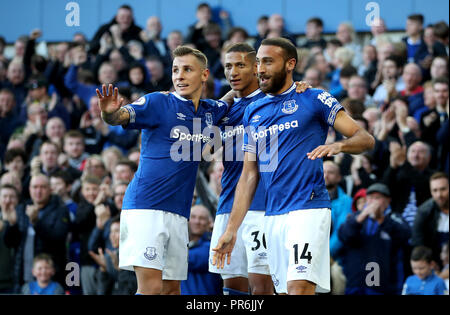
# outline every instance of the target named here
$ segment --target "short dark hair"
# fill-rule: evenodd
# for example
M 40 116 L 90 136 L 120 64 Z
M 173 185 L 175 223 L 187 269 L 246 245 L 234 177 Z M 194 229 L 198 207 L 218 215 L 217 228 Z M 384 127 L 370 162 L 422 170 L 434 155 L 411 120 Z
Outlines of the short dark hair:
M 298 59 L 297 50 L 290 40 L 283 38 L 277 37 L 279 38 L 272 38 L 264 39 L 261 43 L 261 45 L 268 46 L 273 46 L 280 47 L 285 53 L 285 61 L 294 58 L 297 65 Z
M 433 25 L 433 32 L 436 37 L 440 39 L 445 39 L 449 37 L 449 27 L 448 25 L 444 20 Z
M 434 85 L 439 83 L 442 84 L 446 84 L 447 86 L 449 85 L 449 81 L 447 77 L 437 77 L 439 78 L 435 78 L 432 82 L 433 87 Z
M 127 4 L 124 4 L 120 6 L 119 9 L 126 9 L 130 11 L 134 11 L 133 10 L 131 6 Z
M 136 172 L 138 167 L 137 167 L 136 163 L 128 159 L 121 159 L 117 162 L 116 166 L 121 165 L 125 165 L 129 167 L 133 172 Z
M 227 39 L 230 40 L 232 36 L 236 33 L 243 33 L 244 37 L 247 39 L 249 37 L 248 33 L 244 28 L 240 27 L 235 27 L 231 28 L 228 34 Z
M 263 21 L 266 21 L 267 22 L 269 18 L 267 15 L 263 15 L 259 17 L 257 23 L 259 23 Z
M 418 22 L 423 25 L 424 21 L 424 16 L 421 14 L 411 14 L 413 15 L 409 15 L 407 19 L 410 20 L 417 22 Z
M 427 247 L 423 246 L 417 246 L 412 250 L 411 257 L 411 261 L 425 261 L 429 263 L 431 262 L 433 258 L 433 254 L 431 249 Z
M 197 6 L 197 11 L 203 8 L 209 8 L 207 9 L 211 10 L 211 8 L 209 4 L 205 2 L 201 3 Z
M 188 55 L 193 55 L 200 63 L 204 68 L 208 68 L 208 60 L 205 54 L 199 50 L 197 49 L 192 48 L 188 46 L 179 46 L 172 52 L 173 58 L 180 57 Z
M 362 115 L 365 109 L 365 106 L 363 102 L 355 99 L 346 98 L 342 101 L 342 105 L 351 117 L 354 119 L 357 117 L 362 117 Z
M 317 17 L 313 17 L 309 19 L 308 18 L 307 24 L 312 23 L 316 24 L 316 26 L 321 27 L 323 27 L 323 20 L 321 18 Z
M 401 68 L 404 65 L 403 58 L 397 55 L 390 55 L 384 60 L 386 61 L 388 60 L 393 62 L 395 63 L 397 68 Z
M 4 162 L 5 164 L 9 164 L 11 162 L 17 157 L 21 157 L 25 165 L 27 161 L 27 157 L 26 153 L 23 149 L 19 148 L 11 148 L 5 152 L 4 158 Z
M 340 76 L 342 78 L 351 78 L 353 76 L 357 74 L 357 69 L 351 65 L 346 65 L 341 69 Z
M 336 38 L 333 38 L 329 40 L 328 43 L 329 44 L 339 47 L 342 47 L 343 45 L 341 41 Z
M 435 174 L 434 172 L 430 178 L 430 182 L 435 180 L 443 178 L 448 180 L 448 178 L 447 174 L 446 174 L 442 172 L 435 172 Z
M 16 196 L 19 200 L 20 196 L 20 194 L 16 187 L 10 184 L 4 184 L 0 186 L 0 191 L 4 189 L 10 189 L 14 191 L 16 195 Z
M 116 215 L 110 219 L 112 220 L 110 221 L 111 225 L 114 223 L 120 223 L 120 214 L 118 214 Z
M 234 52 L 238 52 L 247 53 L 247 55 L 251 57 L 252 61 L 256 59 L 256 52 L 254 48 L 250 45 L 247 43 L 235 43 L 237 44 L 233 44 L 227 47 L 225 51 L 226 54 Z
M 58 170 L 50 175 L 50 178 L 54 177 L 55 178 L 59 178 L 63 180 L 66 185 L 69 185 L 73 183 L 73 179 L 71 175 L 66 171 L 62 170 Z
M 83 140 L 83 142 L 85 137 L 80 131 L 76 130 L 70 130 L 66 132 L 64 136 L 64 140 L 66 140 L 68 138 L 79 138 Z

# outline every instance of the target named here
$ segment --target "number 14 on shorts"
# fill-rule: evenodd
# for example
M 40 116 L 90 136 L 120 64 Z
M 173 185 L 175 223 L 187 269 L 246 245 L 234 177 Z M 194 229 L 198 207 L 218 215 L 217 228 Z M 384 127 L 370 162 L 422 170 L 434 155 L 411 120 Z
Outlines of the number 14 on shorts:
M 308 251 L 308 249 L 309 243 L 305 243 L 301 254 L 299 258 L 299 244 L 295 244 L 293 245 L 294 251 L 294 263 L 297 264 L 299 263 L 299 259 L 307 259 L 308 264 L 311 264 L 312 256 L 310 251 Z

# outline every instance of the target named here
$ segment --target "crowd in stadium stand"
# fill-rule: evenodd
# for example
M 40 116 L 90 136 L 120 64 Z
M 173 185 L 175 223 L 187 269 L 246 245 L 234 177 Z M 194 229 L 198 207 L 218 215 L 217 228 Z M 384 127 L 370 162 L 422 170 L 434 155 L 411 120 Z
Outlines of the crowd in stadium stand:
M 419 14 L 410 15 L 405 22 L 404 37 L 395 36 L 382 19 L 377 20 L 371 30 L 370 40 L 362 41 L 350 23 L 341 22 L 335 34 L 323 34 L 323 20 L 311 16 L 298 37 L 286 30 L 281 14 L 262 16 L 257 23 L 257 36 L 252 38 L 244 28 L 232 25 L 227 12 L 221 12 L 219 20 L 213 22 L 210 5 L 202 4 L 196 8 L 197 20 L 190 26 L 185 38 L 180 30 L 172 30 L 166 38 L 161 38 L 162 22 L 157 16 L 149 17 L 144 28 L 134 23 L 132 7 L 123 4 L 109 23 L 102 25 L 91 40 L 80 33 L 75 34 L 71 41 L 47 44 L 47 57 L 36 53 L 37 42 L 43 35 L 39 29 L 19 38 L 14 42 L 15 56 L 9 60 L 4 54 L 6 41 L 0 36 L 0 294 L 133 294 L 137 291 L 135 273 L 118 269 L 120 213 L 124 193 L 139 164 L 140 132 L 107 125 L 102 119 L 95 90 L 103 84 L 115 84 L 127 104 L 148 93 L 172 90 L 171 71 L 171 52 L 182 43 L 197 48 L 207 55 L 211 74 L 203 92 L 202 98 L 220 99 L 230 88 L 225 79 L 222 61 L 225 49 L 232 43 L 249 41 L 257 50 L 263 39 L 281 36 L 290 39 L 298 49 L 299 61 L 294 74 L 294 81 L 304 80 L 313 87 L 329 91 L 355 120 L 375 137 L 376 145 L 372 151 L 356 156 L 341 154 L 324 160 L 324 177 L 332 203 L 332 229 L 330 237 L 332 294 L 448 294 L 449 188 L 449 84 L 448 80 L 449 28 L 444 21 L 424 26 L 424 17 Z M 192 259 L 190 263 L 188 280 L 182 283 L 182 294 L 221 294 L 222 280 L 207 272 L 210 233 L 221 187 L 222 162 L 201 163 L 194 199 L 190 230 Z M 338 141 L 343 137 L 331 128 L 326 142 Z M 382 205 L 378 211 L 368 211 L 375 201 Z M 79 268 L 79 283 L 75 268 L 65 268 L 74 261 Z

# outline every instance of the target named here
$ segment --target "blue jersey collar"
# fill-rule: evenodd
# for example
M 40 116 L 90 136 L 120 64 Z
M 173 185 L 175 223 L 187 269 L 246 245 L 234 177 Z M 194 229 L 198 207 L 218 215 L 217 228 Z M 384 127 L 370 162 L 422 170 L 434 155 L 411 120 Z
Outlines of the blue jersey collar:
M 251 98 L 255 96 L 261 92 L 261 91 L 259 88 L 250 94 L 244 97 L 245 98 Z M 239 102 L 242 98 L 240 98 L 234 97 L 234 101 L 235 103 Z
M 267 96 L 271 98 L 274 97 L 288 94 L 293 91 L 296 87 L 295 81 L 290 88 L 284 92 L 280 94 L 276 95 L 271 94 L 267 94 Z

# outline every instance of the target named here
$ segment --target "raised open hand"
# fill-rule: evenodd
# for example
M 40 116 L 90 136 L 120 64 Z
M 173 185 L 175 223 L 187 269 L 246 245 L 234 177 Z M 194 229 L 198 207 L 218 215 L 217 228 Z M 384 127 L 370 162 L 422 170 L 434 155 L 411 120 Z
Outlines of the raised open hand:
M 97 88 L 96 91 L 99 105 L 102 112 L 107 114 L 111 114 L 119 110 L 122 105 L 123 105 L 124 99 L 121 97 L 119 102 L 119 94 L 118 89 L 116 86 L 113 90 L 113 85 L 109 83 L 108 90 L 106 89 L 106 85 L 104 84 L 102 85 L 102 89 L 103 95 Z

